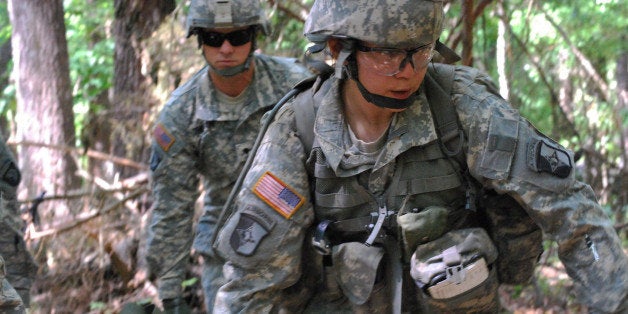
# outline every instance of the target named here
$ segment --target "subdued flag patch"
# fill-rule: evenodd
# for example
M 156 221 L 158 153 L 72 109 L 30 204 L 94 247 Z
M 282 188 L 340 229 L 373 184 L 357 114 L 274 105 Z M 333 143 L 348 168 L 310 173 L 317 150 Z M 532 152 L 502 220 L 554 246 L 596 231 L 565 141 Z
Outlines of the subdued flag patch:
M 261 177 L 254 186 L 253 191 L 254 193 L 280 214 L 288 220 L 304 202 L 304 198 L 271 173 L 267 171 Z
M 167 152 L 174 143 L 175 139 L 167 130 L 162 124 L 158 124 L 155 128 L 153 133 L 155 140 L 160 147 L 166 152 Z

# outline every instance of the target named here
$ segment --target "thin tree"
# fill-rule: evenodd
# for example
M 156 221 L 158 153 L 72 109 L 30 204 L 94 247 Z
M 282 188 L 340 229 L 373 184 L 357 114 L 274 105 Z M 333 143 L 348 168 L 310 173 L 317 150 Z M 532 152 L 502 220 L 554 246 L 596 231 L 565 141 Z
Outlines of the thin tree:
M 147 61 L 142 58 L 147 55 L 144 50 L 145 46 L 144 40 L 150 37 L 168 15 L 176 8 L 175 0 L 114 0 L 115 17 L 113 27 L 113 34 L 115 38 L 113 95 L 112 106 L 110 110 L 111 135 L 109 151 L 116 156 L 139 161 L 148 161 L 148 148 L 145 138 L 147 131 L 145 120 L 150 107 L 156 105 L 156 101 L 150 94 L 149 86 L 151 82 L 149 74 L 144 69 L 147 65 Z M 136 173 L 137 169 L 119 168 L 115 170 L 123 177 L 127 177 Z
M 77 187 L 80 183 L 75 173 L 78 168 L 66 149 L 55 149 L 51 147 L 75 147 L 75 132 L 65 24 L 62 0 L 39 1 L 33 0 L 8 0 L 9 17 L 12 24 L 12 48 L 17 105 L 16 116 L 19 166 L 22 172 L 22 189 L 21 196 L 31 198 L 43 192 L 50 194 L 63 194 Z M 67 203 L 61 202 L 43 204 L 41 208 L 42 216 L 49 213 L 59 216 L 69 213 Z

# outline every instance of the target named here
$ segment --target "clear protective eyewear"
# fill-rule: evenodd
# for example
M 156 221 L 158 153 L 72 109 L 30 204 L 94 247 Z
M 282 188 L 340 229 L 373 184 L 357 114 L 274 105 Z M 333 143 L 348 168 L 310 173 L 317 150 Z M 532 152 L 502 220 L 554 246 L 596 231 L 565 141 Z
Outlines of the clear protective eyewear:
M 362 64 L 375 73 L 384 76 L 393 76 L 403 71 L 407 63 L 410 63 L 415 72 L 424 68 L 429 64 L 434 54 L 434 44 L 430 43 L 413 49 L 400 49 L 392 48 L 370 47 L 362 45 L 357 45 L 356 49 L 362 53 L 361 56 Z

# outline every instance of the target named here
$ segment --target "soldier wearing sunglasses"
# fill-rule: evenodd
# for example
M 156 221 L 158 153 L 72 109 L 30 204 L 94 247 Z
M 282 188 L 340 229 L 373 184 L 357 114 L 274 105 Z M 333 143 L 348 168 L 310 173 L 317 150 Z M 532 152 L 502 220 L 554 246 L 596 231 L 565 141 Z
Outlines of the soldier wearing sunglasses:
M 201 54 L 208 64 L 187 82 L 175 90 L 161 112 L 154 126 L 151 165 L 153 180 L 153 192 L 155 199 L 150 225 L 147 260 L 152 279 L 156 280 L 159 295 L 165 311 L 184 311 L 185 306 L 181 284 L 184 280 L 191 249 L 203 259 L 202 283 L 207 311 L 212 312 L 214 296 L 222 280 L 222 260 L 213 253 L 210 242 L 218 212 L 222 207 L 252 146 L 260 126 L 260 118 L 270 108 L 296 83 L 309 75 L 307 70 L 290 58 L 281 58 L 255 53 L 257 33 L 268 34 L 267 25 L 258 0 L 192 0 L 187 20 L 187 37 L 196 35 Z M 200 194 L 199 186 L 201 182 L 204 195 L 202 212 L 194 230 L 195 211 L 194 205 Z

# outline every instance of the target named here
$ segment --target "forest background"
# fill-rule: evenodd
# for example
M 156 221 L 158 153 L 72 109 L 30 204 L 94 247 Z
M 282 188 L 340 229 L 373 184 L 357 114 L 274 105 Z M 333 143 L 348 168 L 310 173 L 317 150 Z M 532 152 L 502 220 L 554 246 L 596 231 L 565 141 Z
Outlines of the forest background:
M 31 313 L 117 313 L 126 302 L 145 304 L 156 302 L 155 287 L 147 278 L 143 255 L 146 227 L 152 201 L 148 163 L 151 132 L 156 115 L 172 91 L 205 64 L 194 38 L 185 39 L 184 26 L 189 0 L 172 0 L 0 0 L 0 131 L 16 154 L 23 177 L 19 192 L 26 241 L 40 268 L 32 293 Z M 499 86 L 501 94 L 540 130 L 576 152 L 578 176 L 592 186 L 627 248 L 628 171 L 628 7 L 623 0 L 567 0 L 555 1 L 521 0 L 446 0 L 446 27 L 440 39 L 463 56 L 459 64 L 472 65 L 488 72 Z M 546 249 L 531 285 L 501 288 L 502 303 L 509 312 L 582 312 L 570 294 L 572 285 L 556 257 L 555 245 L 546 240 Z M 307 44 L 301 29 L 313 0 L 260 0 L 266 7 L 272 27 L 271 36 L 259 38 L 259 48 L 263 53 L 301 58 Z M 197 312 L 202 312 L 198 260 L 191 254 L 189 276 L 184 283 L 186 299 Z

